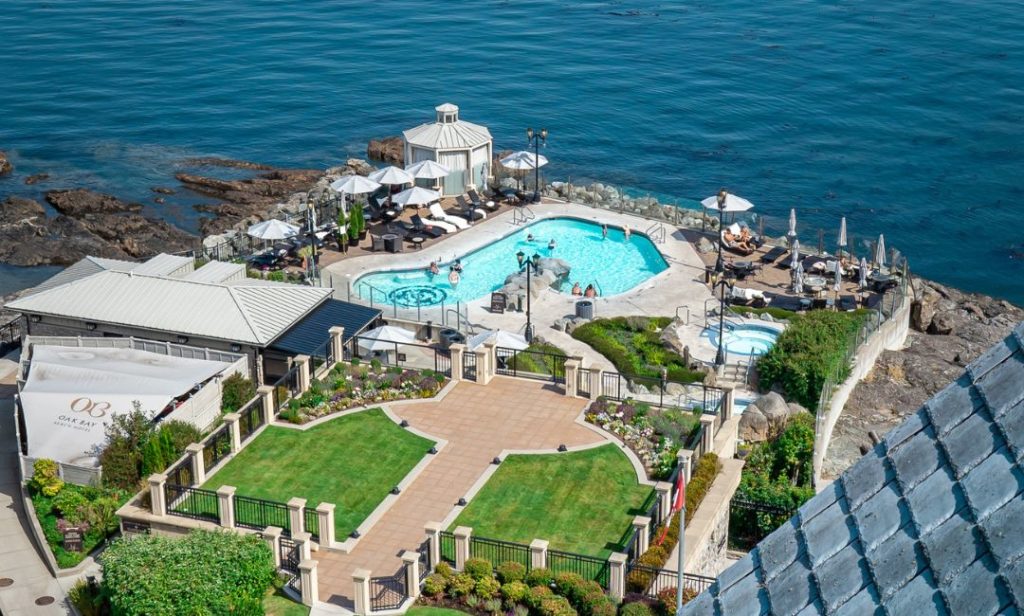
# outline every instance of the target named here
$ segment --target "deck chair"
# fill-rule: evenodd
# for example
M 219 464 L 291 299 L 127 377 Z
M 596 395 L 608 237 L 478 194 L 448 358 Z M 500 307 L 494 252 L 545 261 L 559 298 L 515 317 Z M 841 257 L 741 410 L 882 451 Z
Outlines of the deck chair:
M 471 189 L 466 193 L 471 203 L 477 208 L 486 208 L 491 210 L 493 213 L 499 206 L 494 200 L 488 199 L 484 199 L 475 189 Z
M 725 229 L 721 231 L 721 237 L 723 245 L 726 249 L 743 256 L 748 256 L 754 253 L 757 249 L 745 249 L 736 241 L 731 242 L 725 238 L 726 231 L 732 231 L 729 229 Z
M 445 234 L 448 230 L 438 225 L 428 224 L 417 214 L 411 217 L 412 225 L 411 231 L 424 234 L 434 238 L 437 238 Z
M 787 253 L 787 248 L 780 246 L 774 247 L 765 254 L 761 256 L 760 261 L 766 264 L 772 264 L 782 256 Z
M 447 214 L 443 209 L 439 203 L 434 203 L 429 206 L 430 217 L 435 221 L 440 221 L 447 223 L 455 229 L 465 229 L 470 226 L 468 221 L 464 218 Z
M 455 225 L 445 221 L 436 219 L 424 220 L 420 218 L 421 223 L 428 227 L 436 227 L 441 229 L 447 233 L 453 233 L 459 230 Z M 417 219 L 418 215 L 416 215 Z
M 485 219 L 487 215 L 485 211 L 479 208 L 474 207 L 474 205 L 468 202 L 461 194 L 456 197 L 456 202 L 462 210 L 467 218 L 474 219 Z

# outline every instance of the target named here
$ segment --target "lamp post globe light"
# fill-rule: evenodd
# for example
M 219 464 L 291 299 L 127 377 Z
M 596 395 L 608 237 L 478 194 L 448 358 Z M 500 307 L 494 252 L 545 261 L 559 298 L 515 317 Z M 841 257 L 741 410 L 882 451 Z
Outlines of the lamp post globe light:
M 720 298 L 719 314 L 720 318 L 717 350 L 715 360 L 716 372 L 720 375 L 725 364 L 726 360 L 724 346 L 724 315 L 726 300 L 726 288 L 731 289 L 732 284 L 725 275 L 723 256 L 723 249 L 724 245 L 722 229 L 724 222 L 724 208 L 727 195 L 727 191 L 723 187 L 717 195 L 717 203 L 719 212 L 718 245 L 718 252 L 713 287 L 720 287 Z
M 527 130 L 528 143 L 533 146 L 535 156 L 534 160 L 535 180 L 535 190 L 533 202 L 538 203 L 541 201 L 539 182 L 539 147 L 546 144 L 548 133 L 547 128 L 541 128 L 539 132 L 535 132 L 530 126 Z
M 518 264 L 521 272 L 525 269 L 527 277 L 526 316 L 526 327 L 524 333 L 524 337 L 527 343 L 532 343 L 533 337 L 533 330 L 531 318 L 531 297 L 532 293 L 531 270 L 538 270 L 540 255 L 536 253 L 531 259 L 527 260 L 524 252 L 520 251 L 516 255 Z

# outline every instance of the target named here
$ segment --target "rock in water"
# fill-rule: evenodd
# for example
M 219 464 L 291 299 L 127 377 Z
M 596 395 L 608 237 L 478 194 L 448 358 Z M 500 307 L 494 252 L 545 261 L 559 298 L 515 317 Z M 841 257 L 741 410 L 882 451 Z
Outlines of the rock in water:
M 50 177 L 48 173 L 39 173 L 28 176 L 24 181 L 25 185 L 34 185 L 38 183 L 46 180 Z
M 7 175 L 13 171 L 13 166 L 10 162 L 5 152 L 0 151 L 0 176 Z
M 371 159 L 385 162 L 399 166 L 403 166 L 404 160 L 404 140 L 398 136 L 391 136 L 379 140 L 375 139 L 369 141 L 367 148 L 367 156 Z
M 125 202 L 113 196 L 82 189 L 73 189 L 71 190 L 54 190 L 46 192 L 45 199 L 60 213 L 73 217 L 77 217 L 87 214 L 103 214 L 142 211 L 142 204 Z

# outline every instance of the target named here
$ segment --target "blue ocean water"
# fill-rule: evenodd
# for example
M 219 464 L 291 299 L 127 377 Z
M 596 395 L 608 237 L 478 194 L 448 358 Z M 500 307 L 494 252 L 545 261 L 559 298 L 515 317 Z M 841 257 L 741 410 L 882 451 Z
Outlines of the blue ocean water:
M 816 244 L 819 227 L 831 241 L 842 214 L 859 242 L 883 233 L 910 258 L 912 270 L 943 282 L 1024 302 L 1024 242 L 1021 225 L 1024 158 L 1024 39 L 1020 34 L 1019 3 L 1008 0 L 871 2 L 798 0 L 755 3 L 733 0 L 711 2 L 483 0 L 306 1 L 218 0 L 203 2 L 11 0 L 0 14 L 4 58 L 0 78 L 0 148 L 12 154 L 18 173 L 0 181 L 0 193 L 37 195 L 44 189 L 84 185 L 152 204 L 151 185 L 172 185 L 176 163 L 187 156 L 218 155 L 283 165 L 321 167 L 362 151 L 368 138 L 389 135 L 431 119 L 433 106 L 446 100 L 462 106 L 464 118 L 490 126 L 499 149 L 523 147 L 525 126 L 549 128 L 547 178 L 595 178 L 685 200 L 707 196 L 723 185 L 753 201 L 773 232 L 782 232 L 789 207 L 797 207 L 803 243 Z M 194 195 L 180 194 L 151 209 L 187 228 L 195 227 Z M 50 172 L 51 180 L 31 188 L 22 184 L 25 174 Z M 0 271 L 0 288 L 15 279 Z

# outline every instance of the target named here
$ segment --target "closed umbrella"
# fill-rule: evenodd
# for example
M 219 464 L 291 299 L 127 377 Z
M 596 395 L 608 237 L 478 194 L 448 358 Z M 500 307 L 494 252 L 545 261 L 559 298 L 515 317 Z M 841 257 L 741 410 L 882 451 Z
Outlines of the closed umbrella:
M 867 288 L 868 264 L 865 257 L 862 256 L 860 261 L 859 268 L 859 286 L 863 289 Z
M 393 196 L 393 202 L 402 206 L 413 205 L 419 206 L 433 203 L 438 201 L 442 198 L 439 192 L 418 186 L 414 186 Z
M 794 240 L 791 249 L 791 269 L 795 270 L 800 264 L 799 254 L 800 246 L 799 240 Z
M 298 227 L 276 219 L 272 219 L 250 226 L 247 231 L 247 235 L 259 239 L 272 241 L 286 239 L 298 235 L 300 231 Z
M 365 352 L 371 352 L 395 350 L 395 344 L 408 344 L 417 343 L 413 334 L 407 330 L 392 326 L 381 326 L 366 332 L 357 336 L 357 343 L 360 349 Z
M 878 268 L 883 268 L 886 262 L 885 255 L 885 249 L 884 234 L 880 234 L 876 247 L 875 254 L 875 262 Z
M 847 233 L 846 220 L 844 215 L 841 219 L 839 234 L 837 243 L 839 248 L 839 253 L 844 252 L 847 246 Z
M 798 263 L 796 268 L 794 270 L 794 285 L 793 289 L 794 293 L 799 294 L 803 294 L 803 285 L 804 271 L 802 263 Z
M 841 290 L 842 277 L 842 271 L 837 261 L 835 270 L 834 289 L 837 293 Z
M 725 198 L 724 205 L 722 209 L 723 212 L 741 212 L 746 211 L 754 207 L 754 204 L 747 200 L 731 193 L 727 193 Z M 705 198 L 701 201 L 702 207 L 718 211 L 718 195 Z
M 466 343 L 467 349 L 471 351 L 488 342 L 493 342 L 495 346 L 517 350 L 525 350 L 529 345 L 525 337 L 502 330 L 486 330 L 469 338 Z
M 796 225 L 796 217 L 795 208 L 791 208 L 789 219 L 789 229 L 787 235 L 791 243 L 795 240 L 797 236 Z

